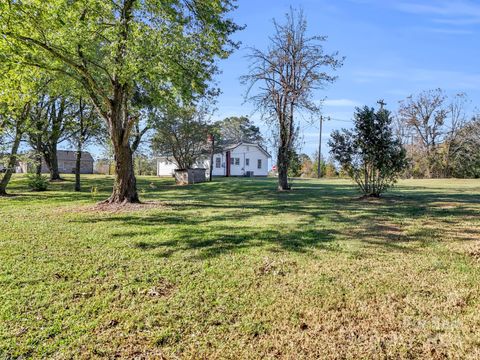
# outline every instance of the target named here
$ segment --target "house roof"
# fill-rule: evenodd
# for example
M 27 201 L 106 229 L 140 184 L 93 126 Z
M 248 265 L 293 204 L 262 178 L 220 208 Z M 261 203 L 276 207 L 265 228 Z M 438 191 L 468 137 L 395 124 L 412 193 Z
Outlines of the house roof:
M 224 151 L 228 151 L 233 150 L 238 147 L 242 145 L 249 146 L 254 146 L 258 148 L 269 158 L 271 158 L 271 156 L 260 144 L 256 143 L 239 142 L 239 143 L 229 145 L 224 147 L 223 150 Z

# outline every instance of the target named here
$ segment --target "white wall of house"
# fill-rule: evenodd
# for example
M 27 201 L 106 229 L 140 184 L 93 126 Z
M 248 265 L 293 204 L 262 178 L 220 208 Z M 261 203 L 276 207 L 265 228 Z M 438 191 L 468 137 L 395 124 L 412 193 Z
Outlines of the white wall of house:
M 230 156 L 230 176 L 245 176 L 248 172 L 252 172 L 254 176 L 267 176 L 269 168 L 269 157 L 267 153 L 256 144 L 242 144 L 230 149 L 231 158 Z M 157 176 L 173 176 L 174 172 L 178 167 L 173 158 L 161 157 L 157 159 Z M 218 153 L 213 156 L 213 165 L 212 176 L 226 176 L 227 172 L 226 155 L 226 150 L 221 153 Z M 210 159 L 207 157 L 199 160 L 193 167 L 196 168 L 205 168 L 207 171 L 207 178 L 209 173 Z
M 268 165 L 269 157 L 258 145 L 252 144 L 241 144 L 230 151 L 230 176 L 245 176 L 249 172 L 253 172 L 253 176 L 268 176 Z M 223 153 L 215 154 L 213 161 L 213 176 L 226 176 L 227 165 L 226 162 L 226 150 Z
M 219 153 L 214 155 L 213 160 L 213 164 L 212 175 L 215 176 L 226 176 L 226 160 L 225 153 Z
M 162 157 L 157 159 L 157 176 L 161 176 L 164 177 L 169 176 L 173 176 L 174 174 L 174 170 L 178 168 L 178 167 L 174 161 L 168 158 Z

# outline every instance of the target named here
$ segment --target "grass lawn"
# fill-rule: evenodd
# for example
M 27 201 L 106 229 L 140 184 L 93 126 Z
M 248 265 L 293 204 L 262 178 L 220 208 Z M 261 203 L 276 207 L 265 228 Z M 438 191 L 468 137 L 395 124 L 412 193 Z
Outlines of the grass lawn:
M 220 179 L 214 182 L 175 188 L 171 179 L 139 177 L 141 199 L 160 202 L 156 206 L 129 212 L 96 212 L 91 210 L 94 203 L 108 196 L 112 178 L 92 176 L 84 178 L 84 193 L 73 194 L 73 178 L 52 185 L 50 191 L 38 193 L 27 192 L 25 178 L 15 177 L 10 192 L 16 196 L 0 199 L 0 358 L 166 358 L 170 359 L 339 358 L 480 358 L 480 180 L 427 180 L 403 181 L 381 200 L 359 200 L 355 187 L 345 180 L 296 180 L 292 193 L 276 193 L 274 179 Z M 91 193 L 92 186 L 97 186 L 98 193 Z

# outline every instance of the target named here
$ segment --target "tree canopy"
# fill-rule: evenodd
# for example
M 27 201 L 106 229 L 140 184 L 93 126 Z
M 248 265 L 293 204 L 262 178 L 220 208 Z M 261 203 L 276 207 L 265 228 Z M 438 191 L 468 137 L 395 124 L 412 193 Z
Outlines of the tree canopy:
M 3 1 L 0 5 L 0 62 L 40 68 L 58 76 L 72 79 L 80 91 L 89 96 L 97 111 L 106 121 L 115 155 L 116 165 L 116 180 L 110 202 L 138 201 L 130 143 L 131 132 L 140 117 L 132 103 L 134 92 L 139 89 L 148 96 L 152 103 L 160 105 L 177 101 L 189 102 L 204 94 L 212 92 L 211 81 L 217 71 L 215 59 L 227 57 L 236 46 L 229 38 L 230 34 L 241 28 L 225 15 L 235 7 L 232 0 L 173 0 L 169 1 L 147 0 L 123 0 L 115 1 L 93 0 L 84 1 L 50 0 L 47 6 L 43 0 L 27 0 L 21 1 Z
M 156 122 L 154 128 L 155 133 L 152 139 L 152 149 L 159 155 L 169 157 L 174 160 L 180 169 L 187 169 L 192 168 L 196 161 L 203 155 L 207 154 L 207 137 L 209 133 L 209 126 L 205 119 L 205 111 L 191 106 L 187 107 L 172 107 L 162 116 Z
M 232 116 L 216 122 L 214 126 L 218 128 L 220 137 L 221 137 L 220 142 L 229 143 L 237 143 L 242 142 L 257 143 L 261 144 L 265 141 L 258 126 L 255 125 L 248 117 L 244 116 Z

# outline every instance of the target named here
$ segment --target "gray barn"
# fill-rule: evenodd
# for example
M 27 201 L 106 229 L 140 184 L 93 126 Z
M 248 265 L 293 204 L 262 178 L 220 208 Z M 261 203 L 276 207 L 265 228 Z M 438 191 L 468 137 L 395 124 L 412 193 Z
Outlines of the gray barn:
M 76 151 L 58 150 L 57 152 L 58 164 L 59 172 L 65 174 L 70 174 L 75 172 L 76 156 Z M 94 160 L 89 152 L 83 151 L 81 158 L 81 166 L 80 170 L 81 174 L 93 174 L 94 164 Z M 21 172 L 24 173 L 33 171 L 33 164 L 28 164 L 21 162 L 17 168 L 17 172 Z M 42 160 L 42 166 L 41 173 L 49 173 L 49 170 L 44 160 Z
M 57 150 L 59 172 L 67 174 L 68 173 L 75 173 L 76 155 L 76 151 Z M 93 174 L 94 162 L 93 158 L 89 152 L 82 152 L 81 161 L 80 174 Z M 42 165 L 42 173 L 43 171 L 43 163 Z M 48 168 L 46 168 L 46 172 L 48 172 Z

